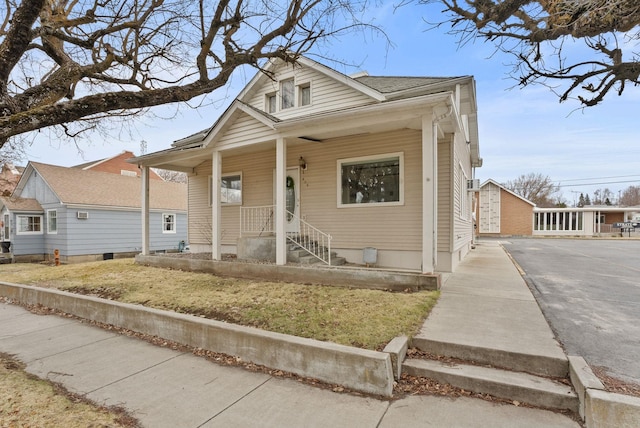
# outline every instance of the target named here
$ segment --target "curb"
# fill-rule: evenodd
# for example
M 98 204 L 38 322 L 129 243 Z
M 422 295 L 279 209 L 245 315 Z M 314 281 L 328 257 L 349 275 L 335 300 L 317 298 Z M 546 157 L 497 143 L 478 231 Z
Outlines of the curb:
M 64 291 L 0 282 L 0 295 L 23 304 L 40 305 L 83 318 L 162 338 L 186 345 L 239 357 L 245 361 L 343 386 L 356 391 L 386 397 L 392 397 L 394 377 L 390 353 L 373 351 L 272 332 L 208 319 L 88 296 L 78 295 Z
M 640 398 L 605 391 L 604 386 L 591 370 L 583 357 L 569 356 L 570 376 L 571 381 L 580 399 L 579 413 L 587 428 L 614 427 L 640 427 Z

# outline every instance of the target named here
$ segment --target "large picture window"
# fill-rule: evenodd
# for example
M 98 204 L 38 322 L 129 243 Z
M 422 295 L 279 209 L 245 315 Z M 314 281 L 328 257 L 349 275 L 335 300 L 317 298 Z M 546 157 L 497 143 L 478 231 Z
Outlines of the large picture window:
M 399 205 L 403 203 L 403 153 L 338 160 L 338 193 L 339 197 L 338 206 L 362 206 L 366 204 L 374 204 Z
M 231 173 L 229 174 L 223 174 L 221 178 L 221 203 L 227 205 L 225 204 L 234 205 L 232 204 L 238 205 L 242 204 L 242 173 Z M 209 180 L 209 205 L 211 206 L 213 186 L 212 185 L 212 178 L 210 175 Z
M 42 216 L 19 215 L 16 217 L 17 221 L 17 234 L 42 234 Z

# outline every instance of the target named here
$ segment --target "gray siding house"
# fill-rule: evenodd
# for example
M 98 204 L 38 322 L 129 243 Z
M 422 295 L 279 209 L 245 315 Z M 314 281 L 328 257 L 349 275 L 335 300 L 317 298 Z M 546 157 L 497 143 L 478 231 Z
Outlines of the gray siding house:
M 3 253 L 8 254 L 16 261 L 36 261 L 52 259 L 56 249 L 62 262 L 73 262 L 134 255 L 141 251 L 141 209 L 142 189 L 141 178 L 108 173 L 29 162 L 12 196 L 0 198 L 0 237 Z M 177 250 L 187 238 L 187 185 L 152 179 L 151 187 L 154 191 L 150 199 L 150 229 L 149 244 L 152 252 Z

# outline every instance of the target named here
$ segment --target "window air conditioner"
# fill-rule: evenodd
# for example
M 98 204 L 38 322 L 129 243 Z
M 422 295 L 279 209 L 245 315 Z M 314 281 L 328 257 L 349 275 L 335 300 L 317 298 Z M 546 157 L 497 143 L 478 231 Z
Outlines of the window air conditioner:
M 478 179 L 471 179 L 467 180 L 467 190 L 470 191 L 479 191 L 480 189 L 480 180 Z
M 88 212 L 84 212 L 78 211 L 77 214 L 77 219 L 88 219 Z

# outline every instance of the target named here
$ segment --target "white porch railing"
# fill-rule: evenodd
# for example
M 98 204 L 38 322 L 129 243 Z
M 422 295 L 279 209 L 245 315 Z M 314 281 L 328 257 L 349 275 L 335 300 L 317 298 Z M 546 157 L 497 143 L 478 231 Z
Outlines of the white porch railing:
M 271 234 L 275 232 L 275 206 L 271 205 L 269 206 L 258 206 L 250 207 L 240 206 L 240 236 L 247 235 L 260 235 Z
M 287 232 L 287 240 L 302 248 L 326 264 L 331 265 L 331 235 L 321 231 L 292 213 L 288 211 L 288 215 L 292 216 L 293 221 L 299 222 L 299 232 Z
M 288 212 L 292 221 L 299 224 L 299 231 L 295 232 L 287 232 L 286 237 L 288 241 L 305 250 L 318 259 L 329 265 L 331 264 L 331 236 L 308 223 L 292 213 Z M 240 237 L 248 235 L 259 236 L 275 233 L 275 206 L 271 205 L 267 206 L 258 206 L 252 207 L 240 206 Z

